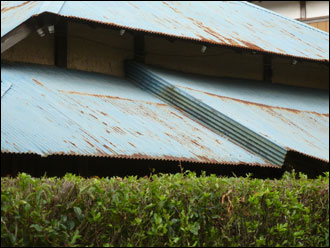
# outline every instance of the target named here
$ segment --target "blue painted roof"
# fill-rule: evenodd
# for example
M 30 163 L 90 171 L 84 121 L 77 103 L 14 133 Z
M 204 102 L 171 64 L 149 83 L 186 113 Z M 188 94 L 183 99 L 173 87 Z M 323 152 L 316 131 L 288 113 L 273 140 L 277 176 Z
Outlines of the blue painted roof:
M 198 99 L 185 92 L 166 80 L 160 77 L 145 66 L 133 61 L 127 61 L 125 64 L 125 71 L 127 76 L 143 89 L 155 95 L 171 105 L 176 106 L 192 118 L 197 120 L 202 123 L 216 133 L 223 135 L 225 135 L 247 149 L 261 156 L 276 165 L 281 166 L 284 162 L 287 152 L 285 148 L 280 145 L 275 143 L 260 135 L 217 110 L 202 102 Z
M 166 104 L 147 92 L 143 91 L 127 80 L 100 74 L 55 68 L 37 65 L 17 64 L 2 64 L 1 69 L 2 80 L 0 89 L 6 89 L 1 95 L 1 152 L 10 153 L 33 153 L 45 156 L 55 154 L 97 156 L 143 159 L 155 159 L 185 161 L 208 163 L 239 164 L 266 166 L 272 166 L 269 162 L 234 143 L 227 138 L 212 131 L 189 118 L 180 111 Z
M 18 25 L 34 15 L 38 15 L 44 12 L 49 12 L 70 18 L 76 18 L 134 30 L 199 41 L 221 45 L 236 47 L 300 58 L 325 61 L 329 61 L 329 34 L 313 27 L 280 15 L 271 11 L 243 1 L 175 1 L 171 2 L 149 1 L 124 1 L 80 1 L 28 2 L 2 1 L 1 6 L 1 36 L 3 36 Z
M 171 71 L 148 66 L 148 67 L 154 74 L 207 105 L 269 140 L 287 149 L 329 162 L 329 91 L 288 86 L 277 84 L 269 84 L 257 81 L 237 79 L 219 78 L 196 75 Z

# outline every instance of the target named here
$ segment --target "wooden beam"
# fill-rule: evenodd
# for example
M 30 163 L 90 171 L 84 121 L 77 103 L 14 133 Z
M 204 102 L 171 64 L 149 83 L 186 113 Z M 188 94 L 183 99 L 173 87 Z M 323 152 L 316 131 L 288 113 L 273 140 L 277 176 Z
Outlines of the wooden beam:
M 67 23 L 65 19 L 61 19 L 63 20 L 58 21 L 55 25 L 54 41 L 55 65 L 59 67 L 62 67 L 66 68 L 67 66 Z
M 24 39 L 29 36 L 32 31 L 32 29 L 28 24 L 24 23 L 23 23 L 8 33 L 3 37 L 1 39 L 1 54 L 10 48 Z
M 267 82 L 272 82 L 272 64 L 271 55 L 267 54 L 263 55 L 263 80 Z
M 300 18 L 295 20 L 301 21 L 305 23 L 306 23 L 310 24 L 308 23 L 323 22 L 329 22 L 329 16 L 319 16 L 321 17 L 316 17 L 301 19 Z
M 300 1 L 300 19 L 304 20 L 305 18 L 306 20 L 306 1 Z
M 138 33 L 137 32 L 134 36 L 134 57 L 135 61 L 143 63 L 145 62 L 145 47 L 144 34 Z

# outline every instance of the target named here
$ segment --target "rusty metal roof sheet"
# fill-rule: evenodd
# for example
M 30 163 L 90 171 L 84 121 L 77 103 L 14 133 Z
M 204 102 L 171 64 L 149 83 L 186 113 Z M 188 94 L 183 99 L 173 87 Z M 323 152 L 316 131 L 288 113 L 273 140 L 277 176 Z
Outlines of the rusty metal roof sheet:
M 265 83 L 258 81 L 235 79 L 210 77 L 177 72 L 151 67 L 147 67 L 157 76 L 214 109 L 229 117 L 253 131 L 275 143 L 289 150 L 295 151 L 324 161 L 329 162 L 329 91 L 306 88 L 301 88 L 283 85 Z
M 217 134 L 189 118 L 182 112 L 166 104 L 150 94 L 143 91 L 127 80 L 101 74 L 61 69 L 37 65 L 13 64 L 4 64 L 1 68 L 2 81 L 1 89 L 5 83 L 8 87 L 6 93 L 1 96 L 1 152 L 20 153 L 33 153 L 45 156 L 54 154 L 96 156 L 104 156 L 126 158 L 176 160 L 206 163 L 241 164 L 264 166 L 273 166 L 269 162 L 234 143 L 225 137 Z
M 126 75 L 134 81 L 141 88 L 148 91 L 162 99 L 166 102 L 179 108 L 193 118 L 201 122 L 215 132 L 225 135 L 247 149 L 261 156 L 274 164 L 279 166 L 283 165 L 287 151 L 284 147 L 274 142 L 243 125 L 227 115 L 208 105 L 191 95 L 180 89 L 167 80 L 165 80 L 159 76 L 147 67 L 133 61 L 127 61 L 125 65 Z
M 3 1 L 1 5 L 1 37 L 15 27 L 32 16 L 46 12 L 50 12 L 70 18 L 76 18 L 134 30 L 193 40 L 220 45 L 242 48 L 300 58 L 323 61 L 329 61 L 329 34 L 306 24 L 288 18 L 250 3 L 242 1 L 182 1 L 165 2 L 155 1 L 124 1 L 104 1 L 100 2 L 94 1 L 28 2 L 17 2 Z

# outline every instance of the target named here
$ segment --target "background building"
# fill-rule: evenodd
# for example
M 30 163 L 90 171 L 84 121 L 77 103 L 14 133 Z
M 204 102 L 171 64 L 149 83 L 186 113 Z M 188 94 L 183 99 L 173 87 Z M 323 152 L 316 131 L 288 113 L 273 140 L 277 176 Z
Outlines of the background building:
M 282 15 L 290 18 L 295 19 L 308 24 L 312 26 L 320 29 L 324 31 L 329 32 L 329 1 L 251 1 L 252 3 L 267 9 L 269 9 Z

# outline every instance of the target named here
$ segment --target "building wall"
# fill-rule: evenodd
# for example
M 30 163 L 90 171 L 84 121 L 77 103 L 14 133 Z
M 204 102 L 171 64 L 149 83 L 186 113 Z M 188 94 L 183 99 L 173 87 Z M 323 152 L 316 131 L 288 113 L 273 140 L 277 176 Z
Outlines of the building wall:
M 324 16 L 329 16 L 329 1 L 306 1 L 306 17 L 308 18 L 312 18 Z
M 296 86 L 301 86 L 313 88 L 329 89 L 329 67 L 324 64 L 313 63 L 308 61 L 299 62 L 293 66 L 293 59 L 281 58 L 275 58 L 272 60 L 273 78 L 273 82 L 276 83 L 291 85 Z
M 166 39 L 150 36 L 146 36 L 145 41 L 146 64 L 159 66 L 170 69 L 186 72 L 216 76 L 243 78 L 262 80 L 262 56 L 258 55 L 254 55 L 250 52 L 243 52 L 239 53 L 230 48 L 210 46 L 206 49 L 205 53 L 200 52 L 203 45 L 181 40 L 177 40 L 173 42 Z
M 252 3 L 262 7 L 273 11 L 287 17 L 294 19 L 300 18 L 300 2 L 298 1 L 252 1 Z
M 310 23 L 308 24 L 314 27 L 329 33 L 329 21 L 325 21 L 321 22 L 316 22 Z
M 282 15 L 293 19 L 297 19 L 301 18 L 300 5 L 300 1 L 252 1 L 252 3 L 262 7 L 273 11 Z M 306 18 L 312 18 L 324 16 L 329 16 L 329 1 L 306 1 Z
M 93 28 L 86 25 L 74 23 L 68 23 L 68 68 L 103 73 L 123 77 L 124 75 L 124 61 L 133 58 L 134 50 L 134 40 L 132 35 L 128 33 L 120 37 L 119 31 L 116 31 L 99 27 Z
M 36 32 L 32 32 L 27 38 L 13 46 L 2 54 L 1 55 L 1 60 L 14 61 L 29 63 L 41 64 L 46 65 L 54 65 L 54 35 L 47 33 L 47 35 L 41 38 Z

